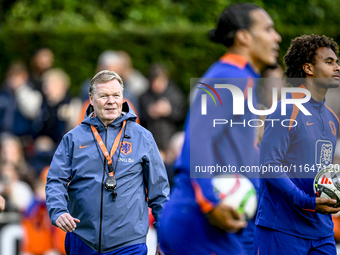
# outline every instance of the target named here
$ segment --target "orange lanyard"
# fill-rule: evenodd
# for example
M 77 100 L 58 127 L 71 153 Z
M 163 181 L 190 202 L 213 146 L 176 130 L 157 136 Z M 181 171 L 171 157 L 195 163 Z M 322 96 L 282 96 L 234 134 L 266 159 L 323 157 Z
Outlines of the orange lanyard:
M 111 159 L 118 147 L 119 142 L 122 134 L 122 131 L 126 124 L 126 120 L 125 120 L 122 125 L 122 127 L 119 133 L 115 139 L 111 150 L 111 154 L 109 154 L 107 149 L 103 141 L 95 127 L 92 125 L 91 124 L 91 129 L 102 151 L 104 155 L 108 162 L 108 166 L 112 164 L 112 159 Z

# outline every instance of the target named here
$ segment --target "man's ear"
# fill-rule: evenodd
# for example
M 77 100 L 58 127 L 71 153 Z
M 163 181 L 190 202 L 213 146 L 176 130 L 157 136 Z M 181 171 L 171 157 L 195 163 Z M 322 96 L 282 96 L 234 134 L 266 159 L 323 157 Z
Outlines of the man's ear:
M 248 46 L 251 44 L 251 36 L 248 30 L 242 29 L 240 29 L 236 32 L 235 37 L 235 38 L 240 44 Z
M 306 74 L 306 75 L 311 76 L 315 75 L 314 74 L 314 67 L 312 63 L 307 63 L 303 64 L 303 69 Z
M 92 95 L 93 94 L 89 93 L 89 100 L 91 105 L 93 106 L 93 100 Z

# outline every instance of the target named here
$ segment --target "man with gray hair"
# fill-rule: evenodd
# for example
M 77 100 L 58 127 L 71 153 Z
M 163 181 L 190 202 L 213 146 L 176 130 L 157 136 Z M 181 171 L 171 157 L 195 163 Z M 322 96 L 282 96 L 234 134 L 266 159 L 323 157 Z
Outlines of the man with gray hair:
M 127 103 L 123 103 L 123 83 L 119 75 L 112 71 L 105 70 L 96 74 L 91 81 L 90 92 L 90 105 L 87 111 L 87 115 L 83 122 L 64 136 L 53 158 L 47 178 L 46 193 L 46 201 L 52 223 L 68 233 L 66 234 L 65 247 L 67 254 L 147 254 L 146 241 L 146 235 L 148 231 L 148 206 L 152 208 L 156 223 L 164 202 L 168 199 L 169 187 L 166 171 L 155 142 L 151 133 L 136 123 L 136 116 Z

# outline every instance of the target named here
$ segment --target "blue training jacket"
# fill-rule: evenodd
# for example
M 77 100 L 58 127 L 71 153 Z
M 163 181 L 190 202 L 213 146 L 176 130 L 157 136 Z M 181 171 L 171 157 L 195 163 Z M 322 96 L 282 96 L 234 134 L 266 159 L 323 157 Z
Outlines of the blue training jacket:
M 330 215 L 326 215 L 315 212 L 315 196 L 313 190 L 313 180 L 318 171 L 333 162 L 336 140 L 339 130 L 339 120 L 332 110 L 323 102 L 316 101 L 312 98 L 302 105 L 313 115 L 306 115 L 294 105 L 287 105 L 287 114 L 282 116 L 280 101 L 275 112 L 267 117 L 267 119 L 276 119 L 273 126 L 272 121 L 267 121 L 261 145 L 260 162 L 262 166 L 269 165 L 273 168 L 283 166 L 287 167 L 279 171 L 264 172 L 262 176 L 267 178 L 260 180 L 260 199 L 256 224 L 302 238 L 317 239 L 333 235 L 333 223 Z M 301 93 L 287 94 L 287 98 L 302 98 Z
M 244 100 L 245 110 L 245 115 L 233 115 L 232 106 L 232 95 L 230 91 L 226 89 L 215 88 L 222 101 L 222 105 L 218 102 L 216 106 L 212 100 L 208 95 L 207 104 L 207 115 L 201 115 L 201 95 L 207 92 L 197 89 L 197 86 L 204 88 L 206 87 L 198 84 L 195 88 L 196 96 L 190 107 L 190 111 L 186 119 L 185 132 L 185 139 L 181 154 L 176 162 L 177 175 L 175 181 L 175 188 L 171 199 L 177 203 L 192 204 L 198 204 L 201 210 L 205 213 L 211 210 L 214 206 L 218 204 L 219 200 L 213 190 L 211 179 L 215 174 L 203 172 L 195 172 L 197 166 L 228 166 L 235 167 L 238 174 L 241 166 L 257 166 L 259 163 L 259 148 L 255 145 L 257 140 L 256 133 L 256 129 L 247 125 L 248 120 L 253 119 L 257 119 L 257 116 L 250 112 L 247 106 L 247 102 Z M 257 85 L 256 78 L 261 77 L 254 70 L 244 57 L 235 54 L 227 53 L 218 61 L 209 68 L 200 81 L 214 87 L 215 84 L 232 84 L 246 92 L 248 87 L 253 87 L 253 101 L 256 108 L 257 101 L 256 91 Z M 213 119 L 223 119 L 228 120 L 228 124 L 213 126 Z M 250 176 L 256 188 L 258 185 L 258 174 L 256 173 Z M 245 127 L 243 124 L 236 124 L 231 127 L 231 119 L 236 123 L 245 123 Z M 190 177 L 198 177 L 195 179 L 190 179 Z
M 162 160 L 155 142 L 150 132 L 136 123 L 136 116 L 126 103 L 124 102 L 121 116 L 105 127 L 97 117 L 88 117 L 79 125 L 64 136 L 54 156 L 47 176 L 46 195 L 46 201 L 52 224 L 56 225 L 57 218 L 62 214 L 68 212 L 72 216 L 80 220 L 74 232 L 87 244 L 98 252 L 105 253 L 126 246 L 141 243 L 145 243 L 148 230 L 148 206 L 152 208 L 153 215 L 157 221 L 164 202 L 168 199 L 169 187 L 166 171 Z M 131 147 L 122 146 L 120 154 L 118 148 L 112 159 L 117 183 L 117 197 L 113 202 L 112 193 L 104 188 L 105 181 L 108 176 L 108 169 L 106 160 L 91 130 L 90 125 L 94 125 L 98 131 L 109 152 L 124 120 L 127 120 L 126 126 L 121 138 L 122 143 Z
M 182 211 L 178 209 L 171 212 L 165 212 L 169 217 L 161 219 L 165 222 L 181 216 L 183 211 L 190 207 L 190 213 L 201 219 L 201 225 L 209 224 L 204 214 L 210 211 L 221 201 L 214 191 L 211 178 L 220 173 L 196 172 L 197 167 L 204 171 L 207 166 L 215 166 L 216 172 L 218 167 L 233 167 L 238 174 L 243 166 L 259 166 L 259 149 L 256 145 L 257 141 L 256 128 L 251 127 L 247 124 L 249 120 L 259 118 L 248 110 L 247 100 L 251 96 L 247 94 L 248 88 L 253 88 L 252 100 L 256 109 L 257 99 L 256 91 L 258 74 L 242 55 L 227 53 L 220 60 L 213 64 L 199 81 L 205 84 L 198 83 L 194 89 L 196 94 L 187 117 L 185 127 L 185 139 L 181 153 L 175 164 L 176 172 L 174 186 L 168 208 L 184 207 Z M 253 230 L 254 226 L 254 219 L 236 238 L 227 232 L 221 232 L 216 228 L 219 238 L 217 247 L 224 249 L 228 245 L 228 254 L 243 254 L 242 247 L 252 250 L 253 241 Z M 244 103 L 245 115 L 233 115 L 232 101 L 233 103 L 232 93 L 227 89 L 215 88 L 215 84 L 232 84 L 244 92 Z M 215 97 L 217 103 L 207 94 L 207 115 L 201 115 L 201 96 L 209 93 Z M 253 173 L 249 176 L 257 189 L 258 185 L 258 173 Z M 229 123 L 213 126 L 214 119 L 224 119 Z M 221 100 L 221 104 L 214 91 L 209 86 L 215 89 Z M 186 228 L 191 226 L 182 226 Z M 172 244 L 175 246 L 180 244 Z

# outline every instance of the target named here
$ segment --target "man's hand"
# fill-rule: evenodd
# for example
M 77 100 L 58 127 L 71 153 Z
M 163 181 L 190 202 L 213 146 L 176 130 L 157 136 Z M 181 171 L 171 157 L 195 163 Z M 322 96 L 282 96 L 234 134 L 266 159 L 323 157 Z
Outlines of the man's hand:
M 56 221 L 56 225 L 61 229 L 66 232 L 66 231 L 71 232 L 73 232 L 74 231 L 76 227 L 76 223 L 79 223 L 80 221 L 79 219 L 73 218 L 69 213 L 65 213 L 61 215 L 60 215 Z
M 5 208 L 5 200 L 0 194 L 0 212 L 2 212 Z
M 319 213 L 326 214 L 332 214 L 336 213 L 340 211 L 340 207 L 335 208 L 330 206 L 336 204 L 337 201 L 334 199 L 328 199 L 324 198 L 316 197 L 315 202 L 316 200 L 316 207 L 315 211 Z
M 158 112 L 160 117 L 166 117 L 170 115 L 172 111 L 172 108 L 169 100 L 165 98 L 164 98 L 157 100 L 157 106 Z
M 221 203 L 220 204 L 216 206 L 213 210 L 206 214 L 207 217 L 209 221 L 212 225 L 229 232 L 236 232 L 240 230 L 242 228 L 246 227 L 247 223 L 242 219 L 241 215 L 234 210 L 231 206 Z

